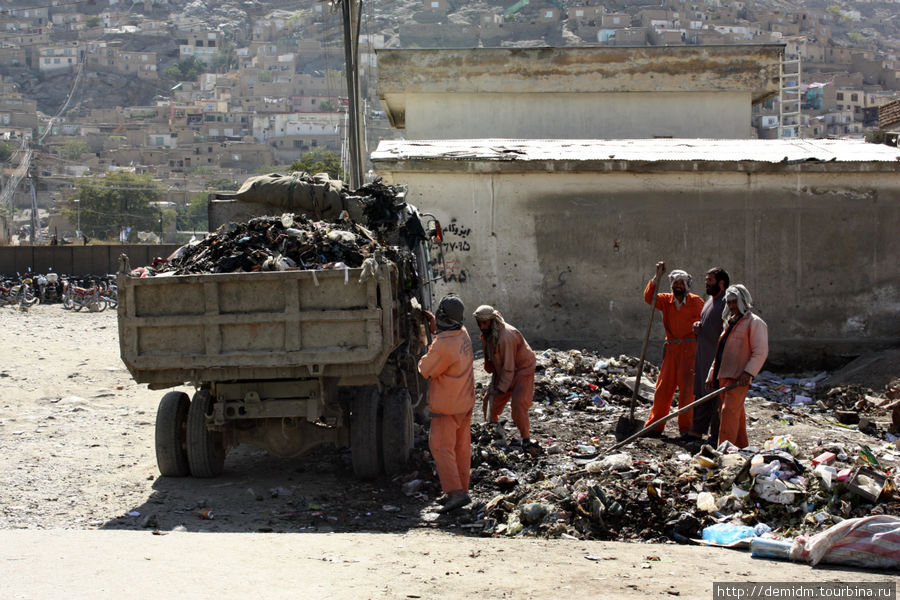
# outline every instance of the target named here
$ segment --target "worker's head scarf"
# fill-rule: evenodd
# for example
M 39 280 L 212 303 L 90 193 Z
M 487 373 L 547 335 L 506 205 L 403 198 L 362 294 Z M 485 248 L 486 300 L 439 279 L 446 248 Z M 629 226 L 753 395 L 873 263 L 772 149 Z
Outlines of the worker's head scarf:
M 491 320 L 491 326 L 489 340 L 492 343 L 497 340 L 500 332 L 506 324 L 500 312 L 490 305 L 480 305 L 472 315 L 478 320 Z
M 683 270 L 677 269 L 671 271 L 669 275 L 670 285 L 673 285 L 676 281 L 680 280 L 684 281 L 685 286 L 687 291 L 688 290 L 692 289 L 692 279 L 689 273 Z
M 749 292 L 745 286 L 741 284 L 736 284 L 728 287 L 725 292 L 725 297 L 726 305 L 723 311 L 723 321 L 729 322 L 731 316 L 731 312 L 727 305 L 727 301 L 732 300 L 736 300 L 739 314 L 743 317 L 752 307 L 752 298 Z
M 464 305 L 460 298 L 452 293 L 442 298 L 435 314 L 435 320 L 438 331 L 444 331 L 457 330 L 462 327 L 464 316 Z

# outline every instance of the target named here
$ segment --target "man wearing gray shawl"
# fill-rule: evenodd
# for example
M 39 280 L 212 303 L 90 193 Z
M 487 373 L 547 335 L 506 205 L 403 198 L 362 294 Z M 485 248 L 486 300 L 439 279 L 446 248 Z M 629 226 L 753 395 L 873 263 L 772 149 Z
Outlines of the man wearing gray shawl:
M 729 441 L 741 449 L 749 445 L 744 404 L 752 379 L 762 368 L 768 354 L 768 335 L 766 322 L 750 311 L 753 307 L 751 295 L 745 286 L 736 283 L 725 290 L 726 307 L 723 312 L 724 330 L 719 340 L 715 359 L 707 375 L 706 386 L 708 391 L 734 383 L 738 386 L 721 394 L 720 420 L 718 444 Z

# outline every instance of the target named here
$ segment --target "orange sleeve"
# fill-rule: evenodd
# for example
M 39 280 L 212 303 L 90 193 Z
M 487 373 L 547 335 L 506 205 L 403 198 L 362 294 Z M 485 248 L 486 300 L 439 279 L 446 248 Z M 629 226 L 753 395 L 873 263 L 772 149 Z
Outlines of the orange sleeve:
M 647 305 L 652 303 L 655 291 L 654 278 L 651 278 L 648 283 L 644 291 L 644 298 Z M 662 310 L 665 303 L 662 297 L 662 294 L 658 294 L 656 298 L 656 309 Z
M 515 337 L 512 335 L 508 335 L 509 331 L 505 331 L 498 341 L 498 351 L 503 365 L 494 365 L 499 368 L 497 370 L 496 383 L 495 387 L 502 393 L 507 392 L 512 385 L 515 373 Z
M 420 360 L 418 364 L 418 369 L 421 375 L 426 378 L 431 378 L 442 375 L 452 363 L 452 357 L 447 351 L 446 344 L 441 342 L 441 338 L 435 338 L 425 355 Z

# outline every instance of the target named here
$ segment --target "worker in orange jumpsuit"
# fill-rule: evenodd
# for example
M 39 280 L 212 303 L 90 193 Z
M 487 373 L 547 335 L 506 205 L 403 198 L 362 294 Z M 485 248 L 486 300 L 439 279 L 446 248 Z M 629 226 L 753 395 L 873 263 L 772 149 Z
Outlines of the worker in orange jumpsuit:
M 418 363 L 418 369 L 422 376 L 430 380 L 428 400 L 432 416 L 430 426 L 429 448 L 434 459 L 444 495 L 439 501 L 444 504 L 440 512 L 449 512 L 467 505 L 471 502 L 468 492 L 471 461 L 471 433 L 470 428 L 472 413 L 475 402 L 474 357 L 470 336 L 463 325 L 464 305 L 456 295 L 448 295 L 441 300 L 435 315 L 425 312 L 425 316 L 435 337 L 428 350 Z
M 760 372 L 768 355 L 768 333 L 766 323 L 751 311 L 752 299 L 746 287 L 736 283 L 725 290 L 726 307 L 723 312 L 724 329 L 717 346 L 716 357 L 707 376 L 706 389 L 712 392 L 716 386 L 723 387 L 736 383 L 737 387 L 723 393 L 721 399 L 718 444 L 728 441 L 740 448 L 748 447 L 749 443 L 746 428 L 745 401 L 752 378 Z
M 679 394 L 678 405 L 682 409 L 694 400 L 693 383 L 696 348 L 696 337 L 693 331 L 693 324 L 700 319 L 704 301 L 697 295 L 690 293 L 691 276 L 683 270 L 673 270 L 669 276 L 672 292 L 656 294 L 656 308 L 661 311 L 666 337 L 662 363 L 656 384 L 652 408 L 645 423 L 645 428 L 670 414 L 674 394 L 677 388 Z M 692 410 L 678 415 L 678 428 L 683 437 L 689 432 L 692 422 Z M 655 292 L 654 281 L 652 278 L 644 290 L 644 299 L 650 305 L 653 301 Z M 660 279 L 666 271 L 665 262 L 661 261 L 655 266 Z M 661 435 L 664 429 L 665 423 L 652 430 L 654 435 Z
M 488 305 L 481 305 L 474 314 L 481 333 L 481 340 L 484 351 L 484 366 L 486 371 L 492 375 L 492 382 L 483 399 L 483 410 L 486 418 L 490 419 L 501 438 L 506 438 L 498 421 L 507 403 L 511 403 L 512 419 L 520 434 L 522 447 L 526 449 L 536 445 L 530 439 L 530 427 L 529 410 L 533 403 L 534 391 L 534 375 L 536 367 L 536 356 L 522 334 L 516 328 L 505 322 L 500 312 Z

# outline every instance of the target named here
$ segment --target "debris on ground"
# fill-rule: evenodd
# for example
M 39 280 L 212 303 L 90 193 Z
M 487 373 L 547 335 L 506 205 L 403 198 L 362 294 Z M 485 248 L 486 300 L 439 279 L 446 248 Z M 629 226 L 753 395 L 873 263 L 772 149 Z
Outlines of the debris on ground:
M 884 394 L 859 385 L 823 386 L 827 373 L 783 377 L 765 371 L 754 382 L 746 402 L 751 446 L 741 450 L 730 444 L 701 443 L 674 438 L 640 439 L 612 454 L 603 451 L 613 444 L 616 419 L 627 412 L 637 357 L 603 357 L 589 351 L 538 351 L 539 366 L 535 376 L 535 402 L 530 412 L 535 448 L 522 448 L 513 423 L 504 424 L 504 436 L 486 423 L 473 424 L 472 445 L 471 507 L 440 519 L 455 519 L 459 527 L 486 535 L 690 543 L 712 526 L 779 538 L 812 535 L 848 519 L 872 515 L 900 515 L 900 497 L 897 493 L 900 431 L 891 425 L 890 412 L 878 406 L 887 401 Z M 639 413 L 646 416 L 658 368 L 645 362 Z M 439 493 L 435 478 L 422 477 L 431 468 L 423 462 L 416 473 L 417 489 L 426 502 Z M 857 423 L 847 424 L 844 410 L 860 414 Z M 420 447 L 428 445 L 422 431 Z M 425 513 L 437 509 L 426 503 Z M 776 433 L 760 435 L 765 428 Z M 642 392 L 648 384 L 650 397 Z

